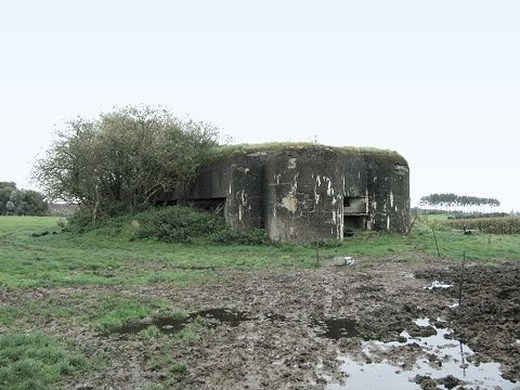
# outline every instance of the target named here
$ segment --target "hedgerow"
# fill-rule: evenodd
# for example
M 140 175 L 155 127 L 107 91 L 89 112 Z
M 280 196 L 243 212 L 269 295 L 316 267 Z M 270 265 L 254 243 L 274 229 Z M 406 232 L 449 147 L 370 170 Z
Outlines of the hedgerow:
M 451 228 L 465 230 L 478 230 L 484 233 L 493 234 L 520 234 L 520 217 L 499 217 L 497 218 L 486 218 L 464 219 L 454 219 L 446 221 L 445 225 Z

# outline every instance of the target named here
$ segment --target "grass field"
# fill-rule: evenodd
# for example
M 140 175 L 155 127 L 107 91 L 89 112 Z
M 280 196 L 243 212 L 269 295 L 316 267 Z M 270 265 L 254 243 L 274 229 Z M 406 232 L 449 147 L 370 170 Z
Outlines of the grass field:
M 87 362 L 66 337 L 53 338 L 45 334 L 45 324 L 58 318 L 68 323 L 81 325 L 97 331 L 106 331 L 122 325 L 129 320 L 166 314 L 180 316 L 184 315 L 180 307 L 155 297 L 132 295 L 132 286 L 152 286 L 157 283 L 167 283 L 173 286 L 208 285 L 227 282 L 219 271 L 231 269 L 255 270 L 264 269 L 303 268 L 311 269 L 336 256 L 352 256 L 356 258 L 387 258 L 393 261 L 411 262 L 426 261 L 439 255 L 446 259 L 461 260 L 465 251 L 467 259 L 491 264 L 496 260 L 520 260 L 520 235 L 463 235 L 442 226 L 442 217 L 436 216 L 417 222 L 410 235 L 364 232 L 347 239 L 340 245 L 324 245 L 317 250 L 315 246 L 268 245 L 258 246 L 228 245 L 196 245 L 130 240 L 128 235 L 102 230 L 95 230 L 79 235 L 61 231 L 58 218 L 42 217 L 0 217 L 0 285 L 1 297 L 9 297 L 12 292 L 23 290 L 35 295 L 42 289 L 52 289 L 57 292 L 38 302 L 29 300 L 7 305 L 0 301 L 0 388 L 25 389 L 40 389 L 51 388 L 79 370 L 88 370 L 103 364 L 103 356 Z M 178 337 L 188 339 L 197 335 L 189 332 Z M 64 288 L 75 289 L 62 296 L 59 291 Z M 149 331 L 141 337 L 154 337 L 153 331 Z M 432 227 L 437 238 L 438 250 L 434 240 Z M 173 361 L 173 367 L 182 367 Z

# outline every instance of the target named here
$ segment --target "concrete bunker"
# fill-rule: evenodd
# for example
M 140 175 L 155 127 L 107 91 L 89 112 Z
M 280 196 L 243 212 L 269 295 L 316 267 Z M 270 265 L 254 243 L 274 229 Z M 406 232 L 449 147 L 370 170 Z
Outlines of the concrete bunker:
M 264 228 L 272 240 L 282 242 L 308 242 L 327 239 L 342 240 L 346 231 L 363 229 L 405 232 L 409 222 L 409 170 L 407 161 L 396 152 L 370 148 L 330 147 L 313 144 L 270 144 L 266 145 L 246 145 L 230 146 L 219 149 L 201 169 L 189 193 L 189 201 L 193 206 L 211 210 L 219 209 L 232 229 L 243 231 L 253 228 Z
M 344 231 L 350 230 L 365 229 L 367 228 L 368 212 L 368 202 L 366 197 L 360 196 L 344 196 L 343 201 L 343 205 Z

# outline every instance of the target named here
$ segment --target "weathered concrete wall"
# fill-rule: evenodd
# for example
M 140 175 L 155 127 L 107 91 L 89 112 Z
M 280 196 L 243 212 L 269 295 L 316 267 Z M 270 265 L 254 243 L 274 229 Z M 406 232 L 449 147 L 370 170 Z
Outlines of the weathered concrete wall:
M 268 234 L 274 241 L 291 242 L 306 242 L 324 239 L 342 239 L 343 235 L 342 202 L 342 182 L 339 174 L 337 153 L 328 148 L 316 148 L 298 149 L 278 151 L 271 154 L 266 162 L 265 176 L 266 186 L 264 210 L 265 210 L 265 226 Z
M 365 158 L 357 149 L 345 149 L 341 151 L 341 157 L 339 161 L 339 168 L 342 175 L 343 217 L 343 221 L 344 231 L 367 228 L 367 225 L 371 225 L 368 207 L 368 198 L 367 185 L 368 177 Z
M 409 169 L 406 160 L 396 153 L 390 154 L 387 153 L 383 154 L 374 152 L 365 156 L 367 167 L 367 173 L 369 178 L 367 187 L 369 195 L 369 212 L 374 224 L 373 228 L 377 230 L 387 230 L 399 232 L 406 232 L 409 222 L 409 210 L 410 206 L 409 191 Z
M 233 229 L 241 231 L 256 227 L 264 227 L 264 161 L 267 154 L 259 153 L 242 154 L 213 159 L 201 171 L 190 194 L 190 199 L 195 202 L 218 198 L 223 199 L 224 207 L 224 215 L 227 222 Z
M 190 194 L 191 201 L 203 203 L 209 200 L 222 201 L 226 222 L 235 230 L 245 230 L 255 227 L 264 227 L 272 240 L 284 242 L 307 242 L 326 239 L 343 239 L 344 228 L 363 228 L 405 232 L 409 222 L 409 172 L 407 162 L 398 153 L 373 149 L 347 148 L 335 148 L 316 145 L 294 146 L 290 144 L 272 148 L 256 146 L 215 156 L 201 171 Z
M 367 166 L 364 156 L 356 150 L 351 150 L 347 149 L 347 150 L 342 151 L 341 158 L 339 162 L 340 167 L 343 177 L 343 195 L 347 197 L 365 197 L 367 188 L 368 177 Z

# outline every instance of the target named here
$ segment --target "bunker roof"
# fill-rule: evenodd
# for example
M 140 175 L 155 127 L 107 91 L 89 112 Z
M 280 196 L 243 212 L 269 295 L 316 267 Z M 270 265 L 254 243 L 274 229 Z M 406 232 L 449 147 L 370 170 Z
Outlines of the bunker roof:
M 288 143 L 274 143 L 252 144 L 238 144 L 219 146 L 214 149 L 212 157 L 215 158 L 230 157 L 258 153 L 263 153 L 267 154 L 277 152 L 306 151 L 316 150 L 316 152 L 325 150 L 333 152 L 346 157 L 353 156 L 365 157 L 373 160 L 374 162 L 384 164 L 408 165 L 407 161 L 400 154 L 395 151 L 370 147 L 336 146 L 329 146 L 315 143 L 303 142 L 290 142 Z

